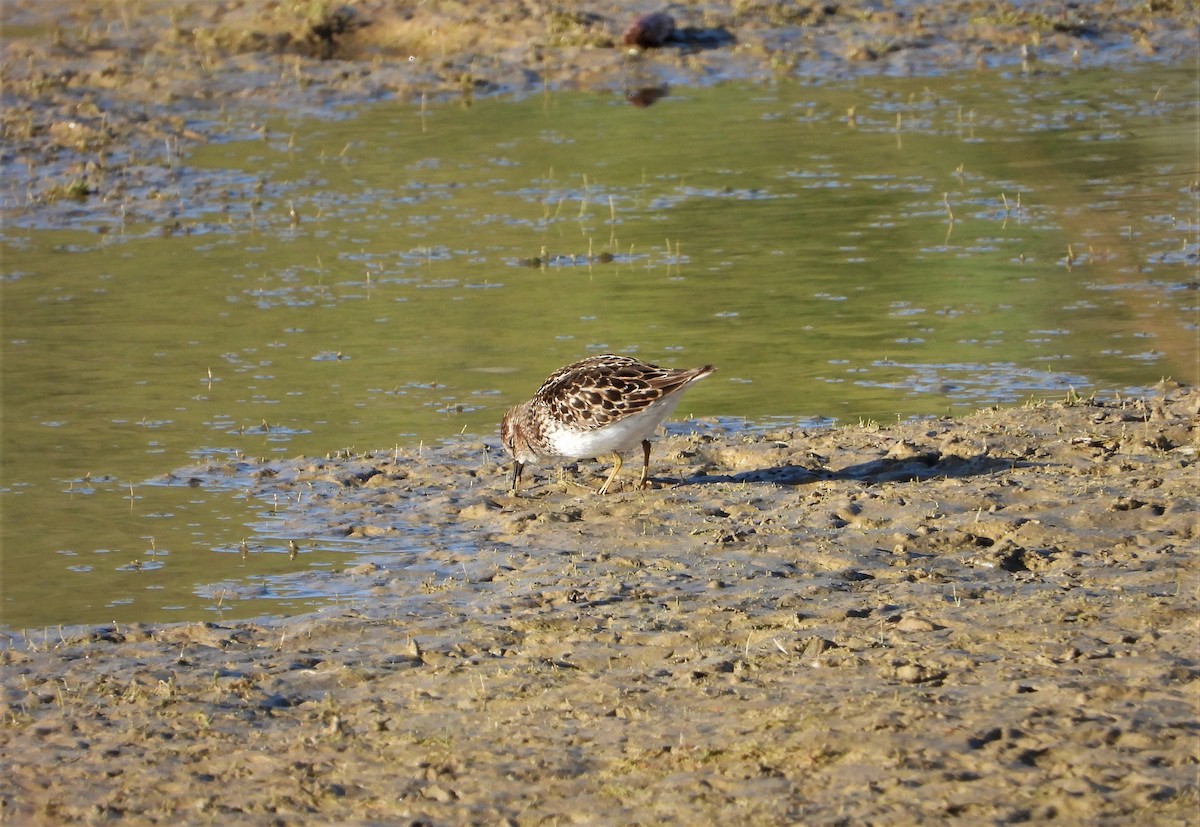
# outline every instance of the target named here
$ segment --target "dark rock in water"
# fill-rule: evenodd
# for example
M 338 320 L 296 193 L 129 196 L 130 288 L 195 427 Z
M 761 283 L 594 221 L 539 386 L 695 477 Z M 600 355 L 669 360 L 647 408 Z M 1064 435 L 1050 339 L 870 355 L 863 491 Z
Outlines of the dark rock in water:
M 659 12 L 640 16 L 627 28 L 624 34 L 624 41 L 626 45 L 647 48 L 659 47 L 671 39 L 675 32 L 675 22 L 672 16 L 664 12 Z

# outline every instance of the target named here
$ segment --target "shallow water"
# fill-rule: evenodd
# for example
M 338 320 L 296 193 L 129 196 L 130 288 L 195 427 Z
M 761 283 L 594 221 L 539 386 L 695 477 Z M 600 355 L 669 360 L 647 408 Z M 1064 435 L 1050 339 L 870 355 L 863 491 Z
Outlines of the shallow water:
M 314 577 L 289 577 L 351 562 L 347 553 L 387 551 L 369 543 L 305 543 L 297 554 L 271 532 L 270 503 L 249 501 L 232 488 L 151 485 L 166 472 L 210 457 L 323 455 L 338 450 L 368 451 L 493 431 L 504 408 L 530 393 L 551 369 L 588 353 L 611 350 L 679 366 L 713 362 L 720 372 L 690 391 L 677 415 L 838 423 L 948 413 L 1042 397 L 1136 392 L 1165 376 L 1196 383 L 1197 242 L 1192 71 L 1151 68 L 1057 73 L 682 89 L 644 110 L 611 96 L 561 94 L 420 107 L 392 104 L 267 123 L 261 140 L 213 144 L 183 160 L 179 187 L 161 194 L 174 215 L 156 226 L 102 225 L 81 208 L 76 233 L 11 225 L 3 228 L 3 624 L 14 625 L 199 618 L 302 611 L 331 597 Z M 222 170 L 217 188 L 189 187 L 188 169 Z

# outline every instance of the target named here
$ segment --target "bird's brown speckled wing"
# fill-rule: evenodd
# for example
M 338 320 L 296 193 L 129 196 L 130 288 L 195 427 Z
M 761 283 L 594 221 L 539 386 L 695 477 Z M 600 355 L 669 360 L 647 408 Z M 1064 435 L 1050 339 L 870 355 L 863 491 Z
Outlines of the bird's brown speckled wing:
M 546 405 L 562 422 L 583 430 L 596 429 L 645 410 L 659 400 L 681 389 L 692 381 L 707 375 L 715 369 L 711 366 L 682 370 L 649 365 L 631 357 L 606 354 L 591 357 L 561 368 L 550 376 L 536 393 L 534 402 Z

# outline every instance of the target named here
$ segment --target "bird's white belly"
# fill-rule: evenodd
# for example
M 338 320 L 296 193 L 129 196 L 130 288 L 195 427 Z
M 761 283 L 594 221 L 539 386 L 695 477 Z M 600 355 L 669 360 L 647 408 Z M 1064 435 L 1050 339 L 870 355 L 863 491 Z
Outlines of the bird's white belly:
M 606 454 L 623 453 L 640 445 L 642 441 L 651 437 L 662 422 L 674 411 L 680 399 L 681 394 L 675 394 L 641 412 L 625 417 L 598 429 L 582 431 L 563 427 L 553 434 L 552 441 L 556 454 L 561 457 L 576 459 L 600 457 Z

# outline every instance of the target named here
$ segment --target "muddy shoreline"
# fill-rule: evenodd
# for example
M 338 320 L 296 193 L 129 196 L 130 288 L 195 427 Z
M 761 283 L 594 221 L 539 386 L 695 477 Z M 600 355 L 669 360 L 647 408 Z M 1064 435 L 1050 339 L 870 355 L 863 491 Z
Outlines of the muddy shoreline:
M 1197 509 L 1198 391 L 1166 384 L 1144 400 L 1064 400 L 895 425 L 737 432 L 701 421 L 659 443 L 652 489 L 594 497 L 542 467 L 524 497 L 507 495 L 493 437 L 406 452 L 176 469 L 161 485 L 229 485 L 286 503 L 281 530 L 296 538 L 359 537 L 377 547 L 420 545 L 330 574 L 351 598 L 300 618 L 0 632 L 0 820 L 15 824 L 131 823 L 306 824 L 903 824 L 928 822 L 1195 825 L 1200 801 Z M 189 148 L 205 141 L 252 137 L 272 111 L 328 113 L 339 105 L 577 89 L 615 95 L 730 79 L 822 81 L 861 73 L 1054 72 L 1133 61 L 1195 61 L 1195 3 L 941 4 L 915 15 L 906 5 L 701 2 L 675 13 L 699 40 L 632 55 L 617 42 L 630 18 L 657 5 L 496 3 L 330 4 L 79 2 L 65 13 L 50 3 L 16 0 L 3 6 L 3 219 L 13 225 L 110 230 L 129 224 L 187 230 L 179 192 L 198 200 L 229 182 L 186 164 Z M 585 462 L 568 477 L 594 485 L 596 467 Z
M 144 0 L 124 11 L 102 0 L 74 3 L 66 10 L 36 0 L 5 2 L 0 44 L 3 90 L 0 218 L 14 225 L 117 233 L 149 226 L 160 232 L 186 232 L 196 215 L 236 193 L 251 201 L 265 192 L 212 171 L 187 167 L 189 149 L 206 141 L 261 138 L 264 120 L 282 111 L 328 117 L 342 107 L 377 101 L 415 102 L 574 90 L 621 95 L 642 106 L 669 89 L 731 80 L 824 82 L 867 74 L 919 75 L 997 70 L 1030 74 L 1149 61 L 1195 61 L 1196 4 L 1173 0 L 1151 3 L 1113 0 L 1084 4 L 997 4 L 969 0 L 912 7 L 908 4 L 736 2 L 717 0 L 671 9 L 680 36 L 661 49 L 629 50 L 621 34 L 639 14 L 657 10 L 657 4 L 618 2 L 546 4 L 507 0 L 476 9 L 471 3 L 395 4 L 378 0 L 349 3 L 186 2 L 182 0 Z
M 585 462 L 560 483 L 553 469 L 541 469 L 525 496 L 507 494 L 494 440 L 465 440 L 425 451 L 184 468 L 162 482 L 205 486 L 240 478 L 256 496 L 285 502 L 286 530 L 300 537 L 423 538 L 422 567 L 364 562 L 332 575 L 362 597 L 298 619 L 9 632 L 3 649 L 2 808 L 12 823 L 164 822 L 409 824 L 678 823 L 820 824 L 931 823 L 1194 824 L 1197 802 L 1200 570 L 1196 549 L 1200 392 L 1166 385 L 1146 400 L 1077 400 L 982 411 L 970 417 L 808 432 L 784 429 L 734 437 L 711 423 L 661 441 L 652 489 L 597 496 L 579 490 L 602 470 Z

